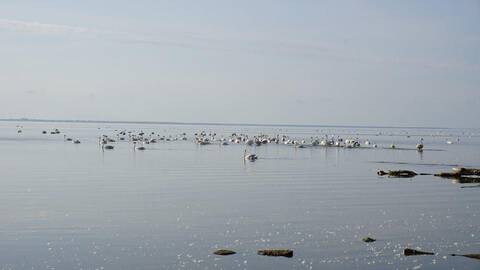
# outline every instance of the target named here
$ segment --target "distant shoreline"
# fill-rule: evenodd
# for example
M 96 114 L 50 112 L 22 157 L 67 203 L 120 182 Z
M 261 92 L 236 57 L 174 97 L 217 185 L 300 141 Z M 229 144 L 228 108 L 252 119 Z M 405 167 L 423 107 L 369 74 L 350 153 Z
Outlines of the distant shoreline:
M 47 119 L 14 118 L 9 119 L 0 119 L 0 122 L 29 122 L 52 123 L 81 123 L 114 124 L 140 124 L 163 125 L 175 125 L 220 126 L 240 126 L 269 127 L 307 127 L 330 128 L 334 127 L 347 128 L 373 128 L 396 129 L 400 128 L 405 129 L 457 129 L 457 128 L 437 127 L 425 127 L 403 126 L 369 126 L 341 125 L 326 125 L 304 124 L 264 124 L 242 123 L 205 123 L 197 122 L 199 123 L 189 122 L 177 122 L 155 121 L 126 121 L 92 120 Z M 475 128 L 458 128 L 459 129 L 477 129 Z

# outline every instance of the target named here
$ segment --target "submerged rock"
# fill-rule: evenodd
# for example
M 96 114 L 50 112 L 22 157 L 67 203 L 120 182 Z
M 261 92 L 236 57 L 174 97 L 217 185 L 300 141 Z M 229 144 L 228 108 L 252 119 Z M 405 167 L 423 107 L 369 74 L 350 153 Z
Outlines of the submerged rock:
M 480 188 L 480 185 L 475 185 L 473 186 L 463 186 L 460 188 Z
M 271 249 L 268 249 L 264 250 L 258 250 L 257 253 L 259 255 L 265 256 L 284 257 L 293 257 L 293 250 L 279 250 Z
M 376 239 L 369 237 L 365 237 L 361 240 L 364 242 L 369 243 L 377 241 L 376 240 Z
M 409 256 L 426 255 L 434 255 L 434 253 L 421 251 L 408 248 L 404 249 L 404 253 L 403 251 L 404 256 Z
M 480 183 L 480 177 L 465 177 L 461 176 L 463 177 L 450 178 L 452 179 L 452 183 L 465 184 L 471 184 Z
M 443 172 L 441 173 L 437 173 L 433 175 L 435 176 L 445 178 L 460 178 L 461 176 L 461 174 L 454 172 Z
M 216 255 L 225 256 L 232 255 L 236 254 L 236 252 L 231 250 L 221 249 L 219 250 L 217 250 L 213 253 Z

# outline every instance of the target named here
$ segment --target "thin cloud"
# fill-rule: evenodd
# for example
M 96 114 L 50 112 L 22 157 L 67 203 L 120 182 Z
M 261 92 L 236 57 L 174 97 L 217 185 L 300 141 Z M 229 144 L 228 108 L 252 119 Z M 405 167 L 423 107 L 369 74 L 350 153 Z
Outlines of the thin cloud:
M 415 66 L 431 69 L 450 70 L 457 70 L 461 69 L 474 70 L 480 69 L 478 65 L 471 65 L 463 63 L 415 58 L 392 58 L 373 55 L 366 53 L 362 55 L 349 53 L 347 49 L 338 44 L 328 43 L 310 42 L 279 40 L 252 39 L 235 37 L 222 39 L 218 37 L 199 33 L 165 32 L 151 34 L 105 30 L 66 25 L 4 19 L 0 19 L 0 30 L 44 35 L 65 36 L 72 36 L 89 39 L 97 39 L 128 44 L 142 44 L 151 46 L 168 47 L 192 48 L 206 50 L 229 52 L 241 51 L 251 53 L 264 53 L 304 55 L 316 57 L 323 57 L 345 61 L 376 64 L 389 64 Z
M 331 45 L 319 44 L 308 44 L 299 42 L 295 42 L 268 40 L 253 40 L 232 38 L 222 39 L 197 33 L 164 32 L 153 34 L 147 34 L 130 32 L 114 31 L 66 25 L 4 19 L 0 19 L 0 29 L 17 32 L 37 34 L 62 36 L 73 35 L 86 38 L 96 38 L 124 43 L 135 44 L 144 44 L 156 46 L 192 47 L 194 48 L 230 51 L 232 48 L 254 52 L 255 51 L 267 52 L 272 50 L 277 51 L 327 51 Z
M 81 34 L 91 32 L 88 28 L 54 24 L 48 24 L 36 22 L 29 22 L 14 20 L 0 19 L 0 29 L 21 32 L 25 32 L 43 34 Z

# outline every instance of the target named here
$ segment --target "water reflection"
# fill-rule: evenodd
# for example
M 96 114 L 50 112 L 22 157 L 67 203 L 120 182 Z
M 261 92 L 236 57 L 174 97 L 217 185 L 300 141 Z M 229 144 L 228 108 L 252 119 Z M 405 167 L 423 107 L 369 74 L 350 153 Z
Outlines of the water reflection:
M 480 250 L 478 239 L 480 228 L 478 189 L 464 189 L 432 176 L 419 176 L 410 181 L 399 179 L 382 180 L 374 174 L 380 166 L 395 170 L 408 169 L 420 172 L 449 171 L 453 164 L 470 167 L 480 164 L 480 142 L 478 136 L 462 137 L 462 132 L 471 135 L 472 131 L 438 130 L 408 130 L 409 139 L 402 130 L 369 128 L 303 128 L 218 126 L 201 128 L 227 136 L 234 132 L 257 134 L 285 133 L 294 138 L 306 138 L 328 134 L 357 137 L 362 141 L 373 138 L 379 146 L 395 143 L 398 149 L 297 148 L 280 144 L 268 144 L 248 149 L 260 157 L 255 163 L 242 161 L 245 145 L 231 144 L 227 146 L 195 144 L 192 139 L 186 141 L 160 140 L 155 144 L 149 144 L 146 151 L 134 151 L 131 142 L 117 140 L 114 151 L 101 151 L 97 138 L 103 134 L 115 134 L 115 130 L 135 130 L 167 136 L 185 132 L 191 139 L 199 126 L 160 126 L 76 124 L 55 124 L 62 135 L 41 134 L 43 130 L 53 130 L 51 123 L 25 125 L 20 136 L 13 124 L 0 123 L 0 151 L 2 195 L 0 199 L 0 213 L 2 217 L 0 269 L 179 269 L 387 269 L 391 268 L 412 269 L 421 265 L 421 269 L 477 269 L 478 261 L 457 257 L 405 257 L 400 254 L 409 245 L 440 254 L 471 254 Z M 256 255 L 257 250 L 273 248 L 293 249 L 294 258 L 268 258 Z M 234 249 L 238 254 L 223 258 L 214 257 L 213 251 L 220 248 Z M 412 150 L 421 135 L 425 139 L 425 149 L 422 154 Z M 452 137 L 461 136 L 461 143 L 448 145 L 439 133 Z M 83 142 L 77 145 L 63 142 L 63 133 Z M 363 243 L 360 238 L 370 234 L 378 240 L 373 243 Z M 471 184 L 457 178 L 456 182 L 466 185 Z

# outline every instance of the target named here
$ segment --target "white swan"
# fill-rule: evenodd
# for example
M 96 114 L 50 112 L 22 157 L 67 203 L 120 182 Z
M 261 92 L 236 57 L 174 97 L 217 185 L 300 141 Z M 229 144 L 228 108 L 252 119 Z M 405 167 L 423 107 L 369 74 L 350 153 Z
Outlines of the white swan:
M 139 150 L 142 151 L 147 149 L 143 146 L 136 147 L 136 142 L 134 142 L 134 152 L 135 150 Z
M 417 152 L 418 151 L 422 151 L 424 147 L 423 142 L 423 138 L 421 138 L 420 143 L 416 145 Z
M 247 150 L 245 148 L 244 155 L 244 160 L 253 162 L 257 160 L 258 158 L 259 157 L 255 154 L 247 154 Z

